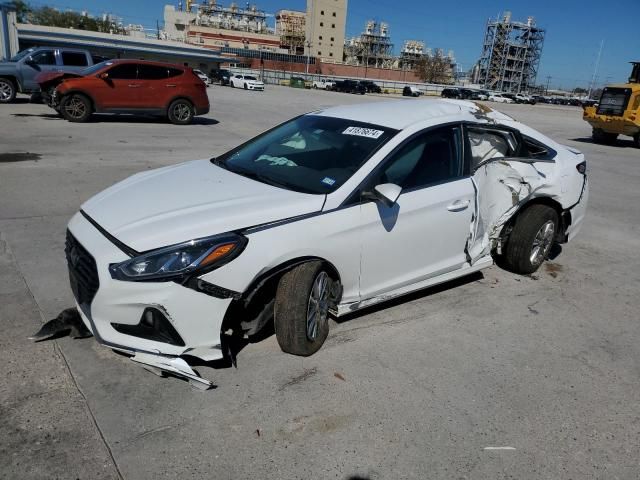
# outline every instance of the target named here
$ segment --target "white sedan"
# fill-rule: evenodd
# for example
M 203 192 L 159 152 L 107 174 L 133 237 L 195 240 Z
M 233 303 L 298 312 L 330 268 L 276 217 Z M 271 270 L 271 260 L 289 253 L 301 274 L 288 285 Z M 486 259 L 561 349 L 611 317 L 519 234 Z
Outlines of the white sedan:
M 501 103 L 506 103 L 510 104 L 515 102 L 510 98 L 506 97 L 499 93 L 494 93 L 490 95 L 489 96 L 489 101 L 491 101 Z
M 230 79 L 230 86 L 234 88 L 242 88 L 246 90 L 251 90 L 264 91 L 264 83 L 253 76 L 249 75 L 235 74 Z
M 205 73 L 200 70 L 196 69 L 193 69 L 193 71 L 207 86 L 211 85 L 211 80 Z
M 68 224 L 66 251 L 71 285 L 82 320 L 102 345 L 130 354 L 136 362 L 185 377 L 200 387 L 211 385 L 192 370 L 183 356 L 210 361 L 231 354 L 229 338 L 254 336 L 273 320 L 277 341 L 284 352 L 306 356 L 317 352 L 329 334 L 329 315 L 338 316 L 489 267 L 498 259 L 501 266 L 519 275 L 535 272 L 546 259 L 553 244 L 570 241 L 579 230 L 585 215 L 588 191 L 585 156 L 490 108 L 459 100 L 424 100 L 415 102 L 394 101 L 328 108 L 292 119 L 215 158 L 192 161 L 134 175 L 89 199 Z

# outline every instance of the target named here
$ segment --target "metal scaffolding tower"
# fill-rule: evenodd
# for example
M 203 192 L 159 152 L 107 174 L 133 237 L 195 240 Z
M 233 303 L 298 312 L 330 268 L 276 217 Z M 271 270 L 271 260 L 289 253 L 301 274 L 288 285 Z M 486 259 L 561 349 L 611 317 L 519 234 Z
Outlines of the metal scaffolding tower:
M 370 67 L 387 68 L 391 68 L 394 64 L 396 60 L 393 55 L 393 45 L 390 38 L 388 24 L 383 22 L 379 23 L 375 21 L 371 20 L 366 23 L 365 30 L 360 36 L 350 39 L 346 42 L 344 51 L 345 55 L 345 63 L 352 65 L 364 65 Z
M 290 54 L 304 54 L 305 32 L 305 28 L 306 16 L 304 12 L 293 11 L 289 10 L 281 10 L 276 13 L 276 26 L 275 33 L 280 36 L 280 44 L 281 48 L 287 48 Z
M 482 54 L 479 63 L 479 82 L 489 89 L 507 92 L 525 92 L 534 87 L 544 42 L 545 30 L 537 27 L 533 17 L 529 17 L 526 23 L 516 22 L 511 22 L 511 12 L 505 12 L 502 19 L 488 20 L 484 41 Z

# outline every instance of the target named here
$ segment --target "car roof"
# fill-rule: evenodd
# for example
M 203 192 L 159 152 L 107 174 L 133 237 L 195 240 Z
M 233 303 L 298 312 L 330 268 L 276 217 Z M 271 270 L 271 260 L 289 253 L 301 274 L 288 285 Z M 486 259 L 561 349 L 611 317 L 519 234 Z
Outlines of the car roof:
M 320 115 L 346 119 L 365 123 L 369 123 L 401 130 L 411 125 L 440 117 L 460 115 L 461 119 L 476 112 L 480 107 L 473 102 L 447 99 L 425 99 L 408 102 L 404 100 L 396 100 L 331 107 L 314 113 Z
M 173 63 L 160 62 L 154 61 L 145 60 L 129 59 L 108 59 L 107 61 L 113 64 L 129 64 L 127 63 L 141 64 L 157 66 L 175 68 L 185 69 L 189 69 L 192 67 L 187 67 Z

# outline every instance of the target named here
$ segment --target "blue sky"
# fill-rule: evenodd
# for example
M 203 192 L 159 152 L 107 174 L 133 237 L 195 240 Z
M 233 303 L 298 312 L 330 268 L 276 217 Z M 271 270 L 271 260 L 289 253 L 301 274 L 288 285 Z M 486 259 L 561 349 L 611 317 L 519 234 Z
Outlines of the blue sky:
M 551 75 L 550 88 L 569 88 L 588 85 L 593 74 L 600 44 L 604 39 L 604 45 L 598 73 L 598 84 L 626 81 L 630 70 L 629 60 L 640 61 L 640 0 L 609 0 L 602 2 L 587 0 L 464 0 L 448 1 L 406 0 L 402 1 L 384 0 L 348 0 L 347 36 L 354 36 L 361 32 L 367 19 L 389 22 L 391 37 L 397 52 L 406 39 L 424 40 L 428 47 L 454 51 L 457 61 L 465 71 L 473 65 L 481 53 L 485 25 L 488 18 L 495 18 L 505 10 L 512 10 L 512 19 L 525 22 L 528 15 L 534 16 L 538 25 L 547 31 L 538 77 L 538 83 L 546 83 L 546 77 Z M 26 0 L 33 5 L 49 5 L 59 8 L 86 9 L 94 14 L 109 12 L 123 17 L 126 23 L 140 23 L 148 27 L 155 27 L 156 19 L 162 22 L 163 6 L 173 1 L 157 0 Z M 258 7 L 271 13 L 283 8 L 302 10 L 306 9 L 306 0 L 254 0 Z M 220 4 L 228 4 L 232 0 L 220 0 Z M 236 0 L 238 4 L 244 4 L 243 0 Z

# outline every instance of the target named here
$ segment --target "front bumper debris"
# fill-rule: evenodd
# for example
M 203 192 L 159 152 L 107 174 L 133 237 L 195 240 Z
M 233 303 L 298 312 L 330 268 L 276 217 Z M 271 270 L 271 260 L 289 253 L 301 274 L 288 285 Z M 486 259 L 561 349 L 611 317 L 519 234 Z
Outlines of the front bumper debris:
M 172 357 L 141 352 L 137 352 L 131 359 L 135 362 L 142 364 L 143 368 L 153 373 L 164 377 L 168 373 L 188 380 L 191 386 L 200 390 L 208 390 L 214 386 L 212 382 L 199 376 L 188 364 L 185 360 L 179 357 Z

